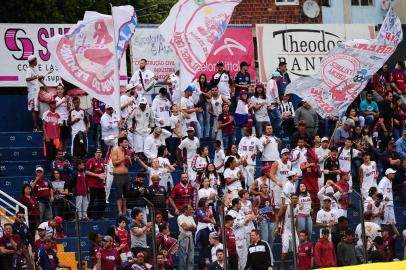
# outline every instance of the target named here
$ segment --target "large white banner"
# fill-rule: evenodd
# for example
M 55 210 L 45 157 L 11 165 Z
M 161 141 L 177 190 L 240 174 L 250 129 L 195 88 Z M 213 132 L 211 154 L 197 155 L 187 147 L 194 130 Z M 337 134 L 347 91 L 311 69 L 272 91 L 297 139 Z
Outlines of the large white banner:
M 37 55 L 38 65 L 38 70 L 41 75 L 44 75 L 52 69 L 55 71 L 45 77 L 45 81 L 48 86 L 57 86 L 61 81 L 61 75 L 58 69 L 50 60 L 51 55 L 48 46 L 47 40 L 56 35 L 66 34 L 74 24 L 2 24 L 0 26 L 0 57 L 1 61 L 0 70 L 0 87 L 25 87 L 26 83 L 25 79 L 26 75 L 26 70 L 28 66 L 28 56 L 32 54 Z M 126 59 L 123 56 L 120 68 L 120 75 L 121 85 L 125 85 L 127 81 Z
M 340 43 L 323 58 L 320 69 L 317 73 L 310 77 L 298 79 L 287 86 L 286 93 L 296 94 L 306 100 L 322 117 L 333 116 L 342 116 L 348 107 L 365 87 L 368 81 L 382 66 L 394 52 L 398 44 L 402 41 L 403 37 L 402 29 L 400 21 L 392 9 L 390 9 L 383 23 L 376 39 L 358 39 L 350 40 Z
M 260 24 L 256 25 L 259 72 L 261 81 L 268 81 L 272 72 L 278 67 L 279 62 L 286 62 L 291 80 L 312 75 L 320 68 L 320 62 L 325 55 L 339 43 L 346 40 L 362 38 L 366 39 L 375 37 L 374 25 L 360 24 L 343 25 L 327 24 Z

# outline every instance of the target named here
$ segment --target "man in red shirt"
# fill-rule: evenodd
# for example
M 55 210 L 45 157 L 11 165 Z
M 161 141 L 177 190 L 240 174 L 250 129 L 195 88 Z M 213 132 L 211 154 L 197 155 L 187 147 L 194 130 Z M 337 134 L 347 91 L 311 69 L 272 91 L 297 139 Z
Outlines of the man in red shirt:
M 391 84 L 395 90 L 395 91 L 398 95 L 402 95 L 406 94 L 405 75 L 405 67 L 404 62 L 400 61 L 399 61 L 396 66 L 395 70 L 392 71 L 390 75 L 390 80 Z
M 322 235 L 320 239 L 318 241 L 315 246 L 314 253 L 314 259 L 316 263 L 316 265 L 320 268 L 324 268 L 333 267 L 337 266 L 336 256 L 334 244 L 329 240 L 330 232 L 328 229 L 324 228 L 323 230 L 322 228 Z
M 126 224 L 127 220 L 125 216 L 121 216 L 117 219 L 117 223 L 118 227 L 117 227 L 115 232 L 116 236 L 120 239 L 120 247 L 118 248 L 119 254 L 120 252 L 120 257 L 123 263 L 124 263 L 132 259 L 132 253 L 129 247 L 130 237 L 129 233 L 126 229 Z
M 220 128 L 222 132 L 223 148 L 227 149 L 229 145 L 233 144 L 235 140 L 234 131 L 234 117 L 229 113 L 230 108 L 229 104 L 225 103 L 223 103 L 222 108 L 222 112 L 219 116 L 218 118 L 218 122 L 217 126 L 219 130 Z
M 89 218 L 94 219 L 103 219 L 106 206 L 106 202 L 105 181 L 106 177 L 105 170 L 105 163 L 102 157 L 102 149 L 98 148 L 95 153 L 95 157 L 87 160 L 86 165 L 86 178 L 89 189 L 90 197 L 88 208 L 88 214 Z
M 383 244 L 385 249 L 390 251 L 391 253 L 392 259 L 395 259 L 396 257 L 396 242 L 400 234 L 395 224 L 392 223 L 391 226 L 394 232 L 394 234 L 392 235 L 390 234 L 390 230 L 389 226 L 382 226 L 382 237 L 384 242 Z
M 43 113 L 42 119 L 43 121 L 44 141 L 46 152 L 47 164 L 49 170 L 52 160 L 54 160 L 56 156 L 56 152 L 59 147 L 60 142 L 59 141 L 60 132 L 61 118 L 59 114 L 55 112 L 56 108 L 56 101 L 52 100 L 49 104 L 49 110 Z
M 313 262 L 314 264 L 313 257 L 313 244 L 309 242 L 308 241 L 308 235 L 307 231 L 304 230 L 299 233 L 299 239 L 300 243 L 298 247 L 298 270 L 309 270 L 313 268 Z
M 111 236 L 105 236 L 103 239 L 104 244 L 103 247 L 100 252 L 101 256 L 101 257 L 97 264 L 100 267 L 96 269 L 105 270 L 111 270 L 115 269 L 120 266 L 122 264 L 120 256 L 117 250 L 113 248 L 113 240 Z
M 37 199 L 39 203 L 40 217 L 40 223 L 52 219 L 52 210 L 51 205 L 54 199 L 53 192 L 51 185 L 48 180 L 43 178 L 44 174 L 44 169 L 41 167 L 36 167 L 36 177 L 30 184 L 33 190 L 33 196 Z
M 170 194 L 170 196 L 174 203 L 175 207 L 175 214 L 179 216 L 179 209 L 183 209 L 186 205 L 191 204 L 192 191 L 192 187 L 188 179 L 188 174 L 186 173 L 182 173 L 180 177 L 180 182 L 176 185 L 175 185 Z
M 236 245 L 236 240 L 233 229 L 234 220 L 233 216 L 229 215 L 225 215 L 225 231 L 227 251 L 229 269 L 238 269 L 238 255 Z M 222 231 L 220 228 L 219 233 L 219 239 L 222 240 Z
M 0 238 L 0 254 L 3 254 L 0 258 L 0 269 L 11 269 L 12 258 L 17 249 L 17 245 L 21 242 L 20 238 L 18 234 L 13 234 L 12 224 L 8 223 L 7 223 L 3 226 L 4 228 L 4 232 L 3 237 Z
M 94 98 L 92 99 L 93 117 L 93 138 L 95 142 L 97 148 L 101 148 L 102 140 L 101 135 L 102 137 L 101 128 L 101 117 L 104 113 L 106 109 L 104 103 Z

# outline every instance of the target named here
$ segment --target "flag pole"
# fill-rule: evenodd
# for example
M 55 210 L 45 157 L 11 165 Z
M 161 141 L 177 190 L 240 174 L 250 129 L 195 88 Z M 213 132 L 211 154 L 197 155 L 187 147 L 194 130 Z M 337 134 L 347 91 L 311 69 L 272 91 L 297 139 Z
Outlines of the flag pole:
M 115 22 L 113 14 L 113 5 L 110 3 L 112 17 L 113 25 L 113 30 L 114 48 L 115 66 L 117 71 L 115 73 L 115 87 L 117 92 L 118 90 L 118 105 L 120 109 L 120 98 L 121 94 L 120 87 L 120 62 L 118 62 L 117 47 L 116 28 Z M 119 120 L 121 121 L 121 110 L 120 110 L 116 112 L 117 115 Z

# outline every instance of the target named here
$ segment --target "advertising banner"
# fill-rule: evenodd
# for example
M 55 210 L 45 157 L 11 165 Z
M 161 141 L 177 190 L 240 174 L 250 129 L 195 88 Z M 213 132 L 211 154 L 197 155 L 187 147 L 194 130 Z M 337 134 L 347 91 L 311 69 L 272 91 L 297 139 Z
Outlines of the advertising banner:
M 215 45 L 205 64 L 203 65 L 202 70 L 210 79 L 215 72 L 215 66 L 218 61 L 222 61 L 226 70 L 230 71 L 232 77 L 239 71 L 239 63 L 245 61 L 251 64 L 249 71 L 251 75 L 251 78 L 255 79 L 255 54 L 254 49 L 252 27 L 237 27 L 229 26 L 223 36 Z M 157 28 L 148 27 L 150 28 L 138 28 L 131 42 L 132 67 L 133 71 L 138 69 L 140 59 L 144 58 L 148 60 L 148 68 L 158 75 L 159 80 L 163 80 L 170 74 L 179 69 L 179 62 L 178 58 L 171 47 L 159 32 Z
M 26 75 L 26 69 L 28 65 L 27 57 L 32 54 L 37 56 L 38 64 L 38 70 L 41 75 L 45 75 L 53 69 L 54 71 L 45 77 L 45 83 L 49 86 L 53 87 L 57 85 L 61 82 L 61 74 L 57 67 L 50 60 L 51 55 L 48 49 L 48 39 L 56 35 L 66 34 L 74 24 L 6 24 L 0 24 L 0 57 L 1 61 L 0 70 L 0 87 L 25 87 L 26 83 L 25 79 Z M 127 81 L 126 70 L 126 60 L 123 56 L 120 68 L 120 76 L 121 84 L 125 85 Z
M 292 80 L 302 77 L 306 77 L 314 74 L 320 68 L 320 64 L 323 57 L 339 43 L 347 40 L 356 39 L 370 39 L 375 37 L 374 25 L 360 24 L 337 25 L 333 24 L 257 24 L 256 29 L 259 68 L 259 72 L 261 81 L 266 81 L 270 79 L 270 75 L 278 66 L 279 62 L 286 62 L 289 73 Z

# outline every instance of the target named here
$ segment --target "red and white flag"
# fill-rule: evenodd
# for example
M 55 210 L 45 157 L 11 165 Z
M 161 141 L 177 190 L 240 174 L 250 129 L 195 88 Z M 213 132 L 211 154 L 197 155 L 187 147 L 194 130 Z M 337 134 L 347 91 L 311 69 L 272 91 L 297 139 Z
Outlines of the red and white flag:
M 239 4 L 242 0 L 179 0 L 172 8 L 169 15 L 159 29 L 164 38 L 169 42 L 180 61 L 180 85 L 181 89 L 185 89 L 191 82 L 195 76 L 201 69 L 211 52 L 213 47 L 221 38 L 225 32 L 235 6 Z
M 134 9 L 130 6 L 126 6 L 114 12 L 114 23 L 112 16 L 102 14 L 90 11 L 86 11 L 83 21 L 79 21 L 76 26 L 71 28 L 67 34 L 56 36 L 48 40 L 48 47 L 51 53 L 51 59 L 58 68 L 61 74 L 62 78 L 80 88 L 91 96 L 113 107 L 116 112 L 120 113 L 120 107 L 119 100 L 120 96 L 119 81 L 119 64 L 127 44 L 135 29 L 136 17 L 134 21 Z M 125 34 L 120 32 L 125 30 Z M 116 32 L 114 27 L 116 25 Z

